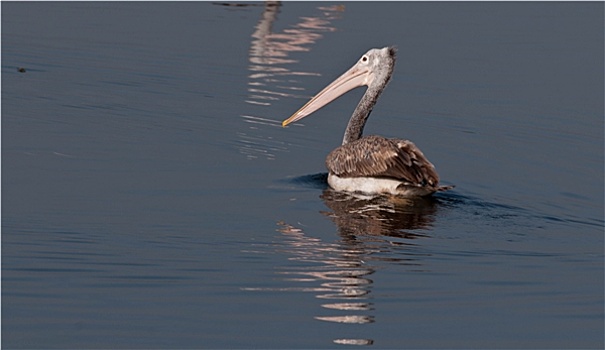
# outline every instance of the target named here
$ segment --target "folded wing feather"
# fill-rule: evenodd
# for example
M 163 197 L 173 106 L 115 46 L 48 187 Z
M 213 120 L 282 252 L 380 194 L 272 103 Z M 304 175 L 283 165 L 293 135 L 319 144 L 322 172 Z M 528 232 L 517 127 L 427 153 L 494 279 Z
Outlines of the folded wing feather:
M 396 139 L 389 139 L 378 136 L 367 136 L 339 147 L 332 151 L 326 158 L 326 164 L 330 172 L 340 177 L 381 177 L 392 178 L 402 181 L 407 185 L 436 187 L 440 179 L 434 167 L 414 144 L 408 140 Z

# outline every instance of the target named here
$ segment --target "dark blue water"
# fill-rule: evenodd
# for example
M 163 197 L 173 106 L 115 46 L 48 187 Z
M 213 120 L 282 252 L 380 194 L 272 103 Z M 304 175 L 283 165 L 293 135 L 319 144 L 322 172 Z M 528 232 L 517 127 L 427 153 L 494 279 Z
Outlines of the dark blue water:
M 335 348 L 365 346 L 380 348 L 604 348 L 604 222 L 603 3 L 229 3 L 3 2 L 2 11 L 2 348 Z M 365 132 L 411 139 L 436 166 L 444 183 L 457 188 L 429 199 L 403 200 L 355 197 L 330 190 L 325 181 L 324 156 L 340 142 L 346 121 L 364 90 L 354 91 L 290 128 L 280 124 L 315 93 L 348 68 L 369 48 L 397 45 L 398 59 L 394 77 L 373 112 Z

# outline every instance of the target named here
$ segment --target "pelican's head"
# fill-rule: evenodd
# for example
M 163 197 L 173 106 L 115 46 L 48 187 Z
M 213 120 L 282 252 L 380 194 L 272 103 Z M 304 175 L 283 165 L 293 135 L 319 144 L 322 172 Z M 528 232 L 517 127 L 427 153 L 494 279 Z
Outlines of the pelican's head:
M 299 120 L 307 116 L 321 108 L 347 92 L 357 87 L 363 86 L 367 86 L 371 88 L 383 88 L 389 81 L 393 71 L 396 57 L 396 49 L 393 47 L 385 47 L 381 49 L 370 49 L 359 59 L 357 63 L 316 95 L 294 114 L 282 123 L 282 127 Z

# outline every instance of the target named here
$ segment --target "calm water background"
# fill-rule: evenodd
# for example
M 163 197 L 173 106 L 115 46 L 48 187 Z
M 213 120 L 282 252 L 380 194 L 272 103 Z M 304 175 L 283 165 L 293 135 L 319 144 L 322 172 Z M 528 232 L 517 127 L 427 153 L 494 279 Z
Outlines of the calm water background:
M 603 3 L 294 3 L 230 6 L 208 3 L 2 3 L 2 346 L 6 348 L 338 348 L 365 345 L 377 348 L 604 348 L 603 214 L 604 210 Z M 445 184 L 456 184 L 456 189 L 430 200 L 412 202 L 358 199 L 330 191 L 325 184 L 324 156 L 340 142 L 347 119 L 364 90 L 354 91 L 299 124 L 283 129 L 279 123 L 339 74 L 350 67 L 368 48 L 397 45 L 398 61 L 393 79 L 374 110 L 365 132 L 412 139 L 437 167 Z

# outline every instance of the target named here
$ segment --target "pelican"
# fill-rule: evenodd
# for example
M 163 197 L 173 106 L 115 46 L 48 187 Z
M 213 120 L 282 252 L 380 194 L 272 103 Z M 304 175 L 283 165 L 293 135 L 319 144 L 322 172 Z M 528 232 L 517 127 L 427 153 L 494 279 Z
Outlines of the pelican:
M 333 150 L 326 158 L 326 165 L 329 171 L 328 184 L 337 191 L 358 192 L 374 195 L 392 195 L 406 197 L 428 196 L 436 192 L 450 189 L 453 186 L 439 186 L 439 177 L 434 166 L 412 142 L 404 139 L 387 138 L 379 136 L 362 136 L 364 127 L 369 116 L 380 95 L 384 90 L 392 75 L 396 58 L 396 50 L 393 46 L 380 49 L 371 49 L 362 56 L 356 64 L 322 90 L 290 117 L 282 122 L 282 127 L 295 122 L 311 114 L 356 87 L 367 86 L 367 89 L 353 113 L 346 128 L 341 146 Z

